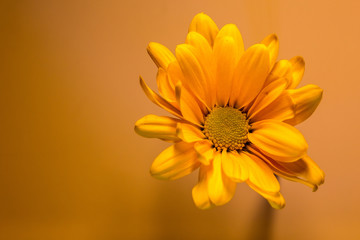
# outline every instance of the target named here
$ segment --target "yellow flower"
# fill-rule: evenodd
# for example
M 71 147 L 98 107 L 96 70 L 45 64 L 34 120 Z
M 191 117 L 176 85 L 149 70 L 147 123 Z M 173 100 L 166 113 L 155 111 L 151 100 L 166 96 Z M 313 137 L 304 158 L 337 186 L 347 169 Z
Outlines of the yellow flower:
M 135 131 L 141 136 L 160 139 L 174 144 L 162 152 L 154 161 L 150 171 L 153 176 L 160 179 L 174 180 L 189 174 L 199 168 L 199 180 L 192 190 L 193 199 L 196 206 L 202 209 L 225 204 L 232 199 L 238 182 L 245 182 L 253 189 L 269 201 L 272 207 L 279 209 L 285 206 L 285 201 L 280 192 L 280 185 L 274 174 L 290 180 L 300 182 L 312 187 L 314 191 L 324 180 L 324 173 L 307 154 L 308 145 L 300 132 L 293 126 L 307 119 L 314 111 L 320 102 L 322 95 L 322 89 L 314 85 L 308 85 L 295 90 L 304 73 L 304 62 L 302 57 L 295 57 L 289 60 L 276 61 L 278 53 L 278 39 L 275 34 L 269 35 L 260 44 L 256 44 L 245 50 L 241 34 L 235 25 L 227 24 L 220 30 L 208 15 L 201 13 L 195 16 L 190 25 L 186 43 L 177 46 L 175 55 L 162 44 L 151 42 L 148 47 L 148 52 L 158 68 L 157 81 L 159 95 L 150 89 L 140 76 L 140 85 L 150 100 L 176 117 L 148 115 L 135 122 Z

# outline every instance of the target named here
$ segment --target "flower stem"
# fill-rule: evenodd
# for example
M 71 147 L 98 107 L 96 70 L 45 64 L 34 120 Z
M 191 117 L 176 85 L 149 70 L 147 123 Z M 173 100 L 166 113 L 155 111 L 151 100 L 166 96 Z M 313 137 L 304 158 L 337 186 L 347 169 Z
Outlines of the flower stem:
M 249 237 L 246 239 L 253 240 L 268 240 L 272 239 L 272 230 L 274 215 L 275 210 L 273 209 L 265 199 L 261 198 L 261 202 L 259 202 L 258 212 L 254 215 L 254 217 L 250 226 Z

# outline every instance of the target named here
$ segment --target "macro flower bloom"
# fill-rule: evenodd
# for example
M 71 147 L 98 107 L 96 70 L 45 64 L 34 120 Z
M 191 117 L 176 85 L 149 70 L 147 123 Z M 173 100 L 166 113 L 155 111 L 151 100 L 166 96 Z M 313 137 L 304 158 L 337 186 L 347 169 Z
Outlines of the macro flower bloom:
M 324 173 L 307 154 L 308 145 L 303 136 L 294 126 L 306 120 L 316 109 L 322 97 L 322 89 L 315 85 L 309 85 L 296 89 L 304 73 L 304 61 L 302 57 L 295 57 L 289 60 L 276 61 L 279 47 L 277 35 L 273 34 L 266 37 L 263 41 L 244 50 L 242 37 L 237 27 L 233 24 L 228 24 L 219 30 L 211 18 L 202 12 L 195 16 L 191 22 L 185 44 L 178 45 L 174 54 L 166 47 L 158 43 L 151 42 L 147 49 L 149 54 L 159 69 L 156 77 L 159 94 L 150 89 L 140 76 L 140 85 L 150 100 L 173 115 L 174 117 L 147 115 L 136 122 L 135 131 L 141 136 L 160 139 L 173 144 L 158 155 L 151 167 L 150 174 L 159 179 L 175 180 L 189 174 L 199 168 L 199 180 L 192 190 L 193 199 L 196 206 L 202 209 L 225 204 L 232 199 L 238 182 L 245 182 L 254 190 L 269 201 L 272 207 L 279 209 L 285 206 L 285 201 L 280 191 L 280 185 L 275 175 L 310 186 L 315 191 L 324 180 Z

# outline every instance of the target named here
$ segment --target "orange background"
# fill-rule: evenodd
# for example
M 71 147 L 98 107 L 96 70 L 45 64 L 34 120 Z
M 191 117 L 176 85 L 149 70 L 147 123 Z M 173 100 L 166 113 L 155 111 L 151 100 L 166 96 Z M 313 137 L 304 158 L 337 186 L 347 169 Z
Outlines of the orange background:
M 360 123 L 359 104 L 359 81 L 360 29 L 360 1 L 259 1 L 222 0 L 218 1 L 152 1 L 4 1 L 0 3 L 0 198 L 0 239 L 62 239 L 93 240 L 122 239 L 245 239 L 253 230 L 258 206 L 263 200 L 245 184 L 239 184 L 234 199 L 227 205 L 205 211 L 198 210 L 191 200 L 191 190 L 197 180 L 196 172 L 175 182 L 158 181 L 150 176 L 149 170 L 152 160 L 169 144 L 153 139 L 144 139 L 133 132 L 134 121 L 147 114 L 168 114 L 147 100 L 138 83 L 138 75 L 142 75 L 151 87 L 155 87 L 156 68 L 145 51 L 149 41 L 160 42 L 172 50 L 185 39 L 189 23 L 195 14 L 203 11 L 212 17 L 219 27 L 227 23 L 235 23 L 242 33 L 246 47 L 259 42 L 270 33 L 277 33 L 280 40 L 280 59 L 301 55 L 306 59 L 306 70 L 301 86 L 311 83 L 321 86 L 324 90 L 323 100 L 313 117 L 298 126 L 310 144 L 309 153 L 327 174 L 325 184 L 315 193 L 304 185 L 284 180 L 280 183 L 288 205 L 282 210 L 274 212 L 273 233 L 274 239 L 360 239 L 359 146 Z

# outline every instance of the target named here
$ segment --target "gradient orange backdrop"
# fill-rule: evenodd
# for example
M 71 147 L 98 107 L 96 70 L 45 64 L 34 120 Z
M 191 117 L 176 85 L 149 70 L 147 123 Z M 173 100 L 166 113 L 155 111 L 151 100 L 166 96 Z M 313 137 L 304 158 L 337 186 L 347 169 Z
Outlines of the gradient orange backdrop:
M 273 213 L 272 236 L 276 239 L 360 239 L 360 195 L 359 191 L 360 147 L 359 81 L 360 29 L 360 1 L 285 1 L 236 0 L 206 1 L 154 1 L 1 1 L 0 9 L 0 239 L 75 239 L 80 240 L 149 239 L 244 239 L 251 234 L 257 215 L 257 207 L 264 201 L 244 184 L 240 184 L 233 200 L 227 205 L 205 211 L 198 210 L 192 202 L 191 191 L 197 180 L 197 173 L 173 182 L 160 181 L 150 177 L 149 168 L 153 159 L 168 145 L 158 140 L 145 139 L 135 134 L 133 128 L 135 121 L 146 114 L 168 115 L 148 100 L 137 82 L 140 73 L 151 87 L 155 87 L 156 68 L 145 51 L 149 41 L 160 42 L 172 50 L 184 41 L 190 21 L 197 12 L 206 12 L 220 27 L 227 23 L 235 23 L 242 33 L 246 47 L 259 42 L 270 33 L 277 33 L 280 40 L 280 59 L 301 55 L 306 60 L 306 70 L 301 86 L 311 83 L 321 86 L 324 90 L 323 100 L 313 117 L 298 126 L 309 143 L 309 153 L 326 173 L 326 181 L 315 194 L 307 186 L 282 180 L 282 192 L 287 202 L 285 209 Z

